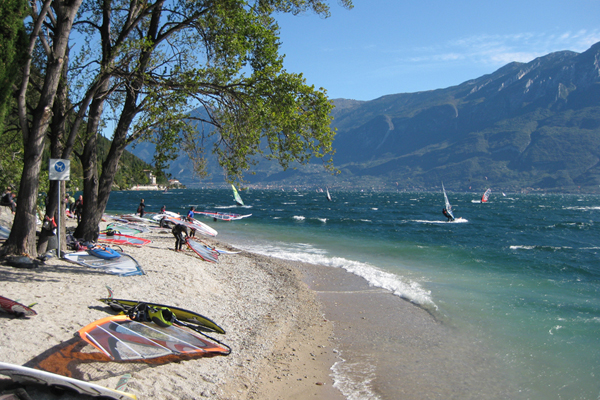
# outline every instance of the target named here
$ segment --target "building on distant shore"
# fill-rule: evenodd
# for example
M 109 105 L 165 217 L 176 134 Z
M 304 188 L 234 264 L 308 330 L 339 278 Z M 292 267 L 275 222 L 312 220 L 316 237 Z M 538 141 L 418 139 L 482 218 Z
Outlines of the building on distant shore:
M 170 179 L 168 182 L 168 187 L 179 188 L 181 188 L 185 186 L 177 179 Z
M 156 177 L 152 172 L 151 170 L 144 170 L 145 174 L 146 173 L 149 183 L 149 185 L 156 185 Z

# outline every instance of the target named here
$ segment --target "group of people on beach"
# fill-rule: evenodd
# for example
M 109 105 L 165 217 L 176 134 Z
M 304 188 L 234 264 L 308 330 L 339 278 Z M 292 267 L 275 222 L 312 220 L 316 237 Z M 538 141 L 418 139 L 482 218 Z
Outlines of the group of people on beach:
M 73 196 L 70 196 L 67 192 L 65 200 L 66 209 L 69 210 L 69 213 L 77 218 L 78 224 L 81 220 L 81 216 L 83 211 L 83 196 L 80 194 L 76 201 Z
M 182 251 L 183 244 L 185 244 L 188 237 L 195 237 L 196 229 L 187 226 L 183 224 L 175 224 L 172 229 L 172 233 L 176 240 L 175 245 L 175 251 Z M 140 203 L 138 207 L 137 212 L 141 218 L 144 216 L 146 204 L 144 199 L 141 199 Z M 193 223 L 194 219 L 194 215 L 195 207 L 191 206 L 185 218 L 185 221 Z M 160 213 L 163 214 L 166 212 L 166 206 L 164 205 L 160 208 Z M 167 225 L 164 220 L 166 217 L 159 222 L 161 227 Z

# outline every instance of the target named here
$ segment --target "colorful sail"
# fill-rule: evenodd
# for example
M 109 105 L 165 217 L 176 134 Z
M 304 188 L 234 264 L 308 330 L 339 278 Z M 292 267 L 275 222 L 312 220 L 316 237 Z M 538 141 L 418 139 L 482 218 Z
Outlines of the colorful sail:
M 484 193 L 482 196 L 481 201 L 483 203 L 487 202 L 491 193 L 491 189 L 488 188 Z
M 152 323 L 143 323 L 131 320 L 127 315 L 118 315 L 104 318 L 94 322 L 78 331 L 80 337 L 105 354 L 113 360 L 120 361 L 142 361 L 159 364 L 162 357 L 166 361 L 179 361 L 187 359 L 219 354 L 225 355 L 229 354 L 229 350 L 215 343 L 212 343 L 201 337 L 196 332 L 174 325 L 162 327 Z M 153 359 L 157 360 L 155 362 L 149 361 Z
M 455 218 L 452 211 L 452 207 L 448 199 L 443 183 L 442 184 L 443 191 L 445 203 L 445 208 L 447 212 L 452 218 L 453 219 Z
M 242 206 L 244 205 L 243 201 L 240 196 L 234 185 L 232 184 L 233 193 L 234 195 L 234 199 L 237 204 Z

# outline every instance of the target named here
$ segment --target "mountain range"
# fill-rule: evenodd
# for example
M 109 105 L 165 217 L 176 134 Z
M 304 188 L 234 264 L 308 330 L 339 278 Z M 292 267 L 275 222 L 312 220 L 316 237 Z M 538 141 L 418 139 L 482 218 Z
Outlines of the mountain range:
M 568 192 L 580 190 L 590 192 L 600 192 L 600 41 L 583 53 L 568 51 L 555 52 L 526 63 L 513 62 L 494 72 L 449 88 L 413 93 L 391 94 L 369 101 L 334 99 L 333 125 L 336 129 L 334 164 L 341 171 L 336 176 L 324 171 L 319 160 L 292 170 L 282 171 L 273 163 L 260 162 L 254 174 L 246 176 L 249 183 L 264 185 L 323 186 L 353 188 L 374 188 L 384 190 L 439 190 L 442 181 L 446 188 L 454 191 L 477 190 L 490 187 L 505 191 L 539 190 Z M 191 176 L 184 157 L 180 157 L 168 171 L 187 185 L 202 184 Z M 222 173 L 214 160 L 208 160 L 213 183 L 222 181 Z M 147 148 L 145 156 L 141 150 L 132 152 L 149 162 Z

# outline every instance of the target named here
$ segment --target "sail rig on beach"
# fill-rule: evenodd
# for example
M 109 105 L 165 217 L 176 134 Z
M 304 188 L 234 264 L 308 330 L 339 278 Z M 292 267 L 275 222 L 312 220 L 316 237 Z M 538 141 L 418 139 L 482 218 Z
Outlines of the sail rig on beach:
M 240 196 L 234 185 L 232 184 L 233 193 L 235 202 L 239 205 L 243 206 L 244 205 L 243 201 Z

